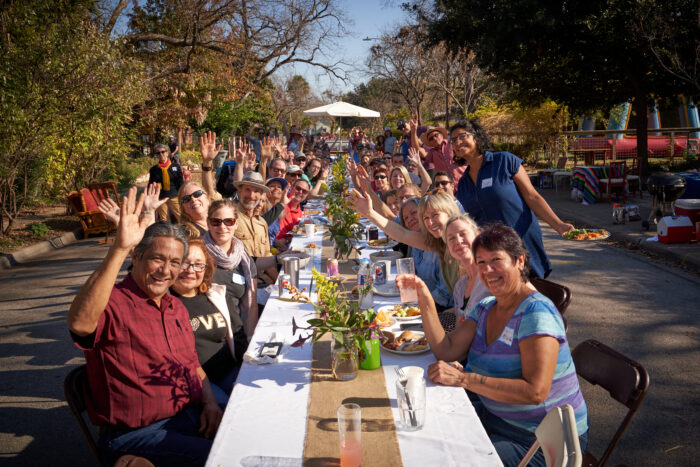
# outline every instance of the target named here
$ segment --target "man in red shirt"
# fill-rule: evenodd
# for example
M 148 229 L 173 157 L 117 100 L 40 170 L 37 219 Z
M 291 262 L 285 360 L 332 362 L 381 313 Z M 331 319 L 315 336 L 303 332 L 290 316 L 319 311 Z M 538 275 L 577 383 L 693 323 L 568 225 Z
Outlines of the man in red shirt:
M 187 237 L 182 227 L 160 222 L 148 227 L 148 219 L 140 215 L 144 195 L 136 202 L 136 189 L 123 198 L 117 235 L 104 260 L 79 291 L 70 308 L 67 319 L 73 340 L 85 353 L 88 381 L 86 404 L 91 421 L 99 427 L 99 446 L 106 465 L 113 465 L 116 458 L 128 453 L 145 457 L 155 464 L 177 465 L 203 465 L 207 457 L 222 414 L 205 374 L 198 362 L 188 313 L 181 302 L 168 293 L 169 288 L 179 275 L 183 259 L 187 257 Z M 122 265 L 129 253 L 132 260 L 133 270 L 120 284 L 114 285 Z
M 310 185 L 305 179 L 298 179 L 294 184 L 290 197 L 290 201 L 285 208 L 285 215 L 280 221 L 280 230 L 275 240 L 286 245 L 288 242 L 288 233 L 297 225 L 304 214 L 300 204 L 305 201 L 310 190 Z

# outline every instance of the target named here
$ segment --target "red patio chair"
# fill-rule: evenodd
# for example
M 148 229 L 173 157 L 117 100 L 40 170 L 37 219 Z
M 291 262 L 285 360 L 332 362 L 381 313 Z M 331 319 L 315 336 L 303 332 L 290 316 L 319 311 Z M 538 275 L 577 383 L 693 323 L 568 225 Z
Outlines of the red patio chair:
M 605 192 L 609 203 L 612 203 L 612 196 L 613 190 L 618 191 L 619 189 L 621 201 L 624 205 L 626 203 L 627 173 L 628 175 L 626 161 L 611 161 L 609 165 L 608 176 L 607 178 L 600 178 L 599 183 L 601 194 Z

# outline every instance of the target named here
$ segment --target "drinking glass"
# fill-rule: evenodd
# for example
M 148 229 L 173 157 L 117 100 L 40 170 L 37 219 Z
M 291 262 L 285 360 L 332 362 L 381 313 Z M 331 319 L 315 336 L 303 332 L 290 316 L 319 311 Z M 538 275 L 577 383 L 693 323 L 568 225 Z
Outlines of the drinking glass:
M 413 431 L 420 430 L 423 426 L 425 421 L 426 383 L 423 377 L 423 369 L 419 367 L 404 367 L 403 369 L 407 379 L 403 381 L 397 380 L 396 384 L 397 402 L 400 416 L 400 420 L 403 430 L 408 431 Z
M 401 302 L 404 306 L 417 306 L 417 292 L 415 282 L 411 280 L 409 281 L 404 281 L 403 286 L 399 289 Z M 397 275 L 404 274 L 415 276 L 415 267 L 413 258 L 402 258 L 397 260 Z
M 314 235 L 314 231 L 315 227 L 314 224 L 304 224 L 305 231 L 306 237 L 311 237 Z
M 340 460 L 341 467 L 360 467 L 362 462 L 361 431 L 361 407 L 357 404 L 349 403 L 340 405 L 337 411 L 339 440 Z

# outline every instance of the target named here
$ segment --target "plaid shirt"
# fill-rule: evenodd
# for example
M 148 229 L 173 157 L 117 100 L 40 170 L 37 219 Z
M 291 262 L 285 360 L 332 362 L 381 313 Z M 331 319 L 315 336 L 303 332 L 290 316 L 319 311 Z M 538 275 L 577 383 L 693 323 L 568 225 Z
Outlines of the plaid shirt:
M 187 310 L 181 302 L 168 293 L 162 297 L 160 308 L 144 294 L 129 274 L 124 280 L 113 288 L 107 307 L 100 317 L 95 333 L 87 337 L 72 336 L 77 346 L 85 351 L 89 388 L 86 403 L 91 421 L 97 425 L 134 428 L 147 426 L 156 421 L 173 416 L 191 404 L 199 404 L 202 390 L 201 383 L 196 371 L 199 366 Z

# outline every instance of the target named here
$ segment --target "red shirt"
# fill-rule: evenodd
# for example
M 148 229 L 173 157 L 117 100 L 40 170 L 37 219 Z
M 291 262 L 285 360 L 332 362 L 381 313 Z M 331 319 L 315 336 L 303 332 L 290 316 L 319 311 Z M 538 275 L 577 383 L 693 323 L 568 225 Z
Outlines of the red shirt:
M 459 166 L 453 163 L 453 151 L 451 146 L 447 141 L 443 141 L 440 148 L 433 148 L 426 146 L 423 148 L 428 152 L 424 160 L 425 165 L 432 164 L 436 172 L 443 171 L 451 173 L 454 181 L 455 191 L 459 181 L 466 169 L 467 165 Z
M 286 236 L 299 222 L 303 215 L 303 211 L 300 204 L 296 208 L 292 208 L 291 203 L 286 205 L 285 210 L 285 215 L 280 221 L 280 230 L 275 239 L 280 239 Z
M 85 352 L 90 396 L 85 399 L 91 421 L 95 424 L 134 428 L 147 426 L 156 421 L 176 415 L 188 405 L 200 403 L 202 390 L 200 379 L 196 372 L 199 365 L 194 343 L 194 336 L 189 321 L 189 314 L 181 302 L 168 293 L 162 297 L 160 308 L 144 294 L 129 274 L 124 280 L 113 288 L 106 308 L 100 317 L 95 333 L 85 338 L 73 335 L 74 343 Z M 94 343 L 89 342 L 94 336 Z

